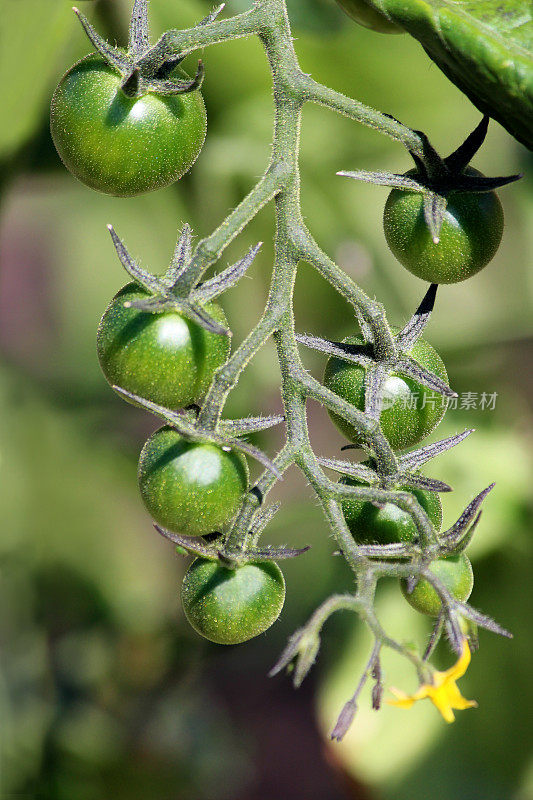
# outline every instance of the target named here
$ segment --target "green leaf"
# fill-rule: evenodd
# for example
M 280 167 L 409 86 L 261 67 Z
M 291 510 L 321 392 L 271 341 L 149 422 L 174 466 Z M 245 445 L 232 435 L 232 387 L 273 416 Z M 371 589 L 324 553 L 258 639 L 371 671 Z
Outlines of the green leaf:
M 419 41 L 430 57 L 453 83 L 482 111 L 500 122 L 511 134 L 528 148 L 533 150 L 533 5 L 530 0 L 432 0 L 370 0 L 371 4 L 383 11 L 412 36 Z
M 71 3 L 66 0 L 0 0 L 0 79 L 3 90 L 3 115 L 4 123 L 0 129 L 0 157 L 6 159 L 28 140 L 42 120 L 44 106 L 56 82 L 61 76 L 62 65 L 58 61 L 62 46 L 74 26 Z

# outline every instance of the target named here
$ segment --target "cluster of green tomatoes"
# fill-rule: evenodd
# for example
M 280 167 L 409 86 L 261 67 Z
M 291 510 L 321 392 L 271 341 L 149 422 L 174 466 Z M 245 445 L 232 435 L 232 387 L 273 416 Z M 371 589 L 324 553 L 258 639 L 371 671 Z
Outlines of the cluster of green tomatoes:
M 201 151 L 206 131 L 205 107 L 198 87 L 181 79 L 184 89 L 174 93 L 172 81 L 180 60 L 171 61 L 141 86 L 130 53 L 110 47 L 106 56 L 96 52 L 69 68 L 53 94 L 50 129 L 58 152 L 71 174 L 93 189 L 116 196 L 133 196 L 169 185 L 189 170 Z M 153 313 L 137 308 L 135 302 L 150 297 L 146 288 L 130 282 L 112 299 L 99 324 L 97 339 L 98 357 L 108 383 L 165 408 L 184 409 L 199 403 L 211 384 L 215 372 L 229 359 L 230 339 L 206 329 L 174 309 Z M 208 540 L 229 527 L 248 490 L 249 472 L 244 454 L 210 442 L 189 441 L 168 424 L 155 432 L 145 444 L 140 455 L 138 475 L 141 498 L 154 521 L 168 531 Z M 450 195 L 438 243 L 434 244 L 423 222 L 421 193 L 393 189 L 385 207 L 385 233 L 392 250 L 403 264 L 420 277 L 435 283 L 461 281 L 485 265 L 500 241 L 502 225 L 501 207 L 494 193 Z M 240 643 L 263 632 L 276 620 L 284 603 L 285 587 L 282 572 L 274 562 L 248 563 L 231 569 L 206 558 L 196 558 L 185 574 L 182 589 L 183 609 L 194 629 L 209 640 L 226 644 Z M 426 389 L 408 376 L 390 374 L 385 387 L 387 401 L 379 421 L 392 449 L 405 449 L 418 443 L 437 426 L 446 409 L 442 403 L 425 402 Z M 347 525 L 358 544 L 414 542 L 418 533 L 410 516 L 391 503 L 379 508 L 371 503 L 349 498 L 342 503 Z M 326 366 L 325 385 L 361 411 L 365 409 L 365 367 L 332 356 Z M 473 584 L 471 565 L 464 554 L 434 562 L 431 568 L 449 591 L 462 602 L 468 598 Z M 425 615 L 438 616 L 442 607 L 438 595 L 428 581 L 420 580 L 412 593 L 404 592 L 410 604 Z M 422 367 L 447 381 L 445 366 L 431 345 L 420 338 L 409 353 Z M 437 493 L 423 490 L 411 490 L 438 531 L 442 521 L 442 507 Z M 363 2 L 338 0 L 362 24 L 387 24 Z M 356 429 L 333 414 L 333 422 L 353 444 L 360 444 Z M 214 301 L 204 308 L 211 318 L 226 326 L 224 312 Z M 138 50 L 144 41 L 140 35 L 135 43 Z

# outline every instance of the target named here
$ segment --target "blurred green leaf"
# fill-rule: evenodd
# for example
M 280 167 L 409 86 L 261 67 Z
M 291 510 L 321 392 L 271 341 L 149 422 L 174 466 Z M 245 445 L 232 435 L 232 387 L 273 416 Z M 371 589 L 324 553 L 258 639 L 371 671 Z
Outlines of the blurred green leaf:
M 69 0 L 0 0 L 0 82 L 3 88 L 3 124 L 0 128 L 0 159 L 5 159 L 26 141 L 40 124 L 47 97 L 60 69 L 59 63 L 61 47 L 74 27 L 74 18 Z
M 533 150 L 533 6 L 530 0 L 467 0 L 459 3 L 448 0 L 369 0 L 369 4 L 385 12 L 399 25 L 420 42 L 430 57 L 441 69 L 472 101 L 479 109 L 496 119 L 516 138 Z

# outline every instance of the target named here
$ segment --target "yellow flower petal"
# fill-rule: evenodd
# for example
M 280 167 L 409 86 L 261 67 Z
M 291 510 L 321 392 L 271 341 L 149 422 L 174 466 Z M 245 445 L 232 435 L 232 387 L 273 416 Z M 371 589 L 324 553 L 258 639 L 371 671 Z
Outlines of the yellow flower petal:
M 453 712 L 452 707 L 441 694 L 436 693 L 430 697 L 430 699 L 441 714 L 447 723 L 451 723 L 455 721 L 455 716 Z
M 471 659 L 470 651 L 466 637 L 462 644 L 462 652 L 457 662 L 449 670 L 440 672 L 436 671 L 433 676 L 433 682 L 429 684 L 422 684 L 414 695 L 408 695 L 398 689 L 391 689 L 396 698 L 395 700 L 387 700 L 388 704 L 407 709 L 412 707 L 416 701 L 426 698 L 430 699 L 448 723 L 455 721 L 454 709 L 459 710 L 477 706 L 476 702 L 464 698 L 456 684 L 456 680 L 465 674 Z
M 387 699 L 386 702 L 390 705 L 397 706 L 397 707 L 409 709 L 415 702 L 415 698 L 406 694 L 403 692 L 391 686 L 391 691 L 395 696 L 395 700 Z

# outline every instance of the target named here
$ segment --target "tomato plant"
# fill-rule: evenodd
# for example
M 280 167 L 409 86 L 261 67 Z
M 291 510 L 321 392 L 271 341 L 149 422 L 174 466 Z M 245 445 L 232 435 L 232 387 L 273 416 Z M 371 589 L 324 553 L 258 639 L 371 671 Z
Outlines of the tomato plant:
M 206 112 L 201 94 L 197 91 L 166 96 L 151 91 L 139 97 L 128 97 L 121 87 L 121 75 L 98 55 L 89 55 L 68 70 L 59 83 L 53 95 L 51 105 L 51 134 L 62 161 L 74 176 L 90 187 L 104 193 L 126 197 L 148 192 L 171 184 L 189 170 L 200 153 L 206 133 Z
M 127 51 L 108 45 L 79 11 L 75 10 L 99 55 L 84 58 L 64 76 L 52 100 L 52 134 L 67 167 L 92 187 L 115 194 L 131 195 L 168 184 L 190 168 L 204 140 L 206 114 L 199 93 L 204 65 L 189 82 L 171 77 L 186 55 L 212 44 L 257 34 L 267 53 L 274 86 L 275 122 L 271 158 L 258 182 L 215 228 L 193 247 L 191 226 L 185 221 L 168 271 L 155 277 L 133 260 L 111 225 L 110 230 L 119 260 L 139 286 L 127 285 L 105 312 L 97 338 L 104 373 L 120 394 L 167 423 L 150 437 L 139 456 L 140 494 L 160 533 L 176 545 L 180 554 L 196 556 L 183 581 L 184 613 L 198 633 L 218 643 L 240 643 L 262 632 L 276 620 L 284 601 L 284 581 L 276 561 L 301 555 L 307 548 L 262 546 L 258 541 L 280 504 L 266 505 L 265 498 L 291 464 L 297 465 L 319 500 L 340 552 L 354 573 L 354 592 L 330 596 L 291 637 L 271 675 L 288 666 L 298 686 L 316 659 L 323 625 L 336 610 L 353 610 L 367 623 L 375 641 L 362 677 L 342 711 L 332 736 L 340 740 L 351 723 L 363 684 L 372 676 L 374 709 L 379 707 L 384 686 L 380 666 L 381 649 L 389 646 L 415 666 L 420 679 L 432 674 L 427 659 L 444 629 L 464 671 L 469 654 L 462 621 L 508 635 L 502 627 L 465 603 L 472 587 L 472 570 L 464 552 L 479 520 L 479 507 L 493 485 L 476 495 L 449 529 L 441 532 L 442 512 L 438 491 L 449 491 L 449 485 L 420 474 L 420 466 L 463 441 L 471 430 L 402 454 L 398 452 L 421 442 L 443 418 L 447 397 L 454 397 L 442 359 L 422 335 L 435 306 L 438 283 L 462 281 L 486 265 L 499 244 L 504 219 L 493 190 L 520 177 L 485 178 L 467 165 L 484 140 L 489 120 L 487 116 L 452 154 L 442 159 L 425 134 L 322 85 L 299 67 L 285 0 L 257 0 L 246 12 L 217 23 L 222 4 L 192 29 L 166 31 L 153 47 L 148 42 L 147 0 L 134 0 Z M 416 163 L 416 174 L 359 171 L 339 174 L 393 188 L 384 212 L 388 243 L 408 269 L 432 283 L 418 307 L 401 330 L 390 328 L 383 305 L 368 295 L 321 249 L 304 223 L 300 201 L 299 136 L 303 108 L 309 101 L 322 105 L 401 142 Z M 275 201 L 276 228 L 272 279 L 265 308 L 256 325 L 228 358 L 227 324 L 214 300 L 244 277 L 261 244 L 252 247 L 243 259 L 206 278 L 229 245 L 268 203 Z M 307 262 L 347 301 L 349 330 L 358 323 L 361 334 L 340 343 L 294 331 L 294 295 L 300 263 Z M 224 418 L 225 403 L 249 363 L 272 336 L 277 348 L 284 415 Z M 421 612 L 438 617 L 424 656 L 382 628 L 375 614 L 375 587 L 381 578 L 403 579 L 410 573 L 408 601 Z M 365 464 L 328 458 L 315 452 L 308 431 L 309 400 L 322 404 L 341 433 L 371 455 Z M 412 3 L 419 14 L 432 12 L 439 3 L 339 0 L 346 11 L 365 25 L 387 27 L 380 9 L 389 9 L 408 31 L 412 23 Z M 242 438 L 286 421 L 286 440 L 273 458 Z M 299 349 L 301 343 L 328 355 L 323 385 L 305 369 Z M 249 487 L 245 453 L 265 467 Z M 428 568 L 450 593 L 444 608 L 428 577 Z M 439 696 L 441 711 L 450 720 L 449 698 Z M 179 412 L 175 407 L 201 399 L 200 405 Z M 375 543 L 370 560 L 360 547 L 366 543 Z M 409 706 L 428 691 L 398 701 Z M 324 467 L 347 477 L 332 481 Z
M 380 508 L 366 500 L 354 497 L 343 500 L 342 508 L 346 522 L 356 542 L 363 545 L 380 544 L 387 544 L 397 542 L 416 542 L 419 538 L 417 529 L 411 516 L 393 503 L 386 503 Z M 442 505 L 439 495 L 435 492 L 398 486 L 397 491 L 411 492 L 426 513 L 436 530 L 440 530 L 442 522 Z M 351 486 L 361 486 L 361 483 L 349 477 L 341 478 L 343 484 Z
M 247 486 L 248 470 L 245 458 L 241 454 L 231 451 L 227 452 L 220 447 L 209 443 L 189 442 L 169 426 L 163 426 L 150 437 L 144 446 L 140 455 L 138 475 L 141 496 L 148 511 L 154 520 L 167 529 L 186 535 L 197 536 L 217 531 L 229 522 L 238 509 Z
M 149 296 L 146 291 L 134 283 L 129 283 L 116 294 L 103 315 L 97 331 L 97 351 L 101 367 L 108 382 L 168 408 L 182 408 L 194 403 L 204 395 L 211 382 L 215 370 L 227 360 L 230 348 L 229 338 L 209 332 L 176 311 L 165 311 L 155 314 L 123 305 Z M 215 303 L 208 303 L 205 310 L 218 322 L 226 326 L 227 321 L 221 308 Z
M 380 418 L 380 424 L 384 434 L 393 449 L 403 449 L 418 443 L 436 427 L 444 415 L 447 401 L 410 377 L 394 372 L 386 378 L 383 389 L 383 403 Z M 349 362 L 337 357 L 332 357 L 327 362 L 324 377 L 324 383 L 326 387 L 362 411 L 365 406 L 365 379 L 367 367 Z M 423 339 L 418 339 L 409 352 L 412 358 L 425 368 L 447 382 L 447 375 L 445 367 L 439 355 L 429 343 Z M 339 431 L 355 444 L 361 444 L 361 436 L 355 428 L 338 414 L 330 411 L 330 417 Z M 362 344 L 363 340 L 357 336 L 351 336 L 342 341 L 349 344 Z
M 439 241 L 435 243 L 424 218 L 422 192 L 393 189 L 387 198 L 383 218 L 385 237 L 392 252 L 409 272 L 430 283 L 446 284 L 457 283 L 473 276 L 489 263 L 498 249 L 503 233 L 504 219 L 501 204 L 494 191 L 476 193 L 452 191 L 448 196 Z M 470 176 L 482 174 L 468 167 L 466 173 Z M 411 170 L 408 175 L 416 174 L 416 170 Z
M 444 586 L 453 597 L 461 602 L 466 602 L 471 594 L 474 580 L 472 567 L 468 557 L 463 553 L 462 553 L 433 561 L 429 569 Z M 410 605 L 416 610 L 425 615 L 436 617 L 441 613 L 442 603 L 436 590 L 427 579 L 421 578 L 411 593 L 407 592 L 407 581 L 401 580 L 402 593 Z
M 363 0 L 336 0 L 342 9 L 354 20 L 361 25 L 370 29 L 376 32 L 385 33 L 402 33 L 404 32 L 400 27 L 390 20 L 381 12 Z
M 183 579 L 181 598 L 185 615 L 194 629 L 205 638 L 216 643 L 229 645 L 244 642 L 266 631 L 277 619 L 283 607 L 285 595 L 285 582 L 280 568 L 274 562 L 260 563 L 249 563 L 229 569 L 213 561 L 198 558 L 190 565 Z

